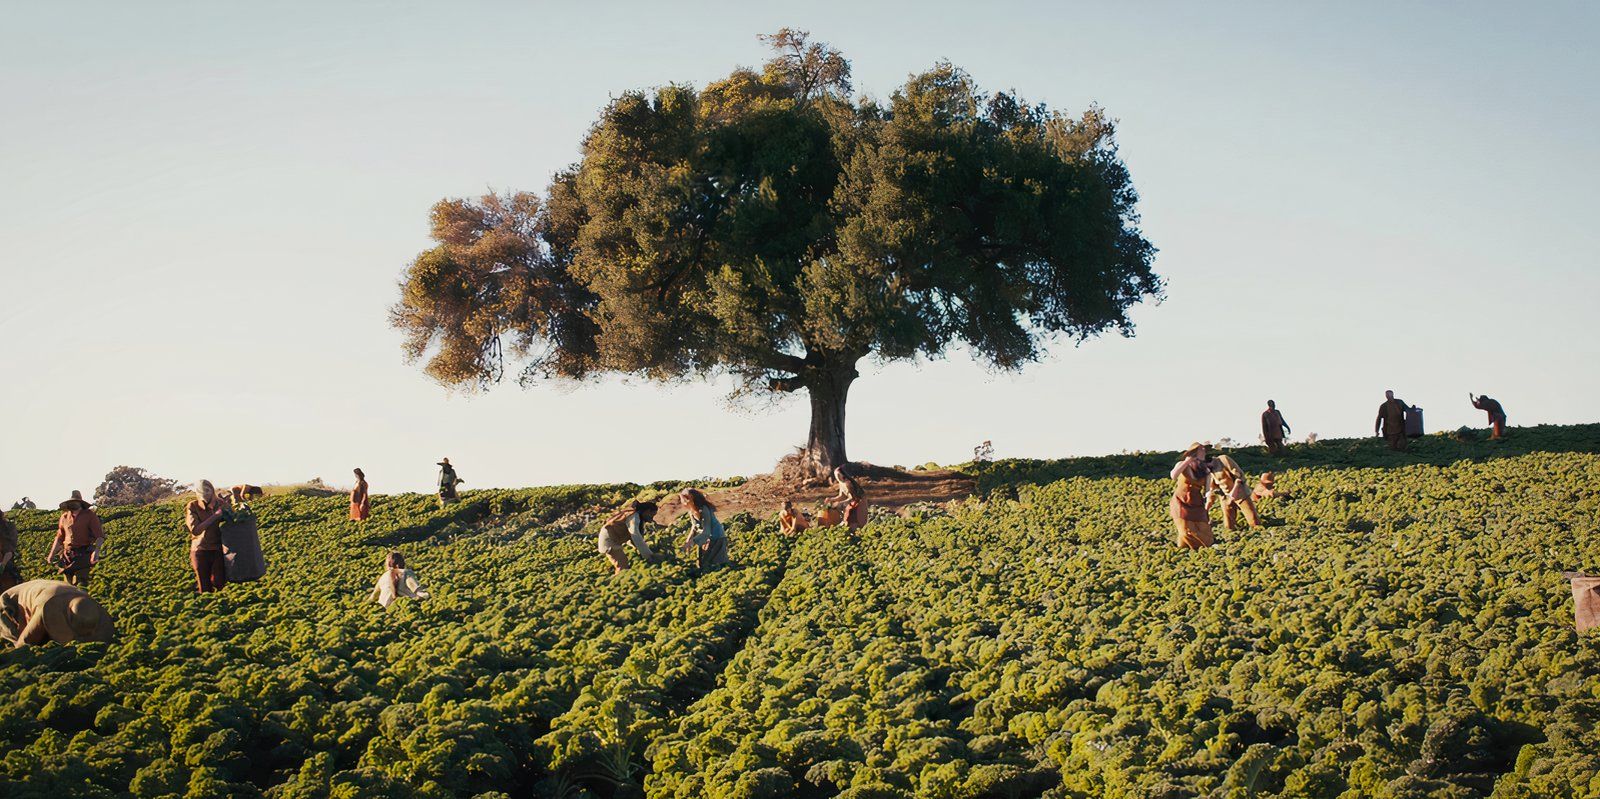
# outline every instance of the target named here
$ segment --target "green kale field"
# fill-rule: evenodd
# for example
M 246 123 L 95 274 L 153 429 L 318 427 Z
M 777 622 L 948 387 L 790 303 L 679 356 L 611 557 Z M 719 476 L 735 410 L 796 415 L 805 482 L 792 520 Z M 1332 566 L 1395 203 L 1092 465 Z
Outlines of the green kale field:
M 427 496 L 378 497 L 365 527 L 348 521 L 342 497 L 282 496 L 256 503 L 270 569 L 265 581 L 194 595 L 178 505 L 105 511 L 113 555 L 96 572 L 92 589 L 118 618 L 115 643 L 37 647 L 0 654 L 0 797 L 29 797 L 728 797 L 1125 798 L 1600 797 L 1600 635 L 1575 635 L 1566 570 L 1600 570 L 1600 426 L 1516 429 L 1505 443 L 1428 436 L 1406 454 L 1387 454 L 1376 440 L 1318 442 L 1271 462 L 1255 447 L 1234 453 L 1251 475 L 1272 467 L 1291 497 L 1262 503 L 1267 528 L 1218 534 L 1219 546 L 1195 553 L 1175 548 L 1166 511 L 1171 454 L 970 465 L 986 498 L 875 517 L 859 539 L 834 529 L 783 538 L 772 519 L 727 519 L 734 566 L 699 576 L 681 559 L 610 576 L 588 525 L 576 530 L 570 513 L 636 496 L 640 485 L 474 491 L 443 512 Z M 433 597 L 382 609 L 367 597 L 386 551 L 401 549 Z M 28 575 L 38 575 L 55 513 L 19 512 Z M 674 528 L 651 531 L 652 543 L 670 552 Z

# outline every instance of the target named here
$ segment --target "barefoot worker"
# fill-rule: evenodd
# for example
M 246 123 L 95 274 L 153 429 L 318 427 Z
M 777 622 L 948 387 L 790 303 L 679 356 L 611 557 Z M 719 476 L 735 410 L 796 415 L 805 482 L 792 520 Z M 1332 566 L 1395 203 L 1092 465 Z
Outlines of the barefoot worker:
M 384 570 L 378 579 L 370 597 L 387 609 L 398 597 L 408 597 L 420 600 L 430 598 L 430 593 L 420 585 L 419 577 L 407 567 L 404 557 L 399 551 L 392 551 L 385 558 Z
M 438 489 L 439 503 L 441 508 L 458 500 L 457 486 L 465 481 L 458 477 L 455 470 L 447 457 L 436 464 L 441 468 L 438 477 Z
M 196 579 L 197 593 L 221 591 L 227 584 L 225 556 L 222 547 L 220 529 L 225 513 L 225 505 L 219 498 L 213 484 L 208 480 L 200 480 L 196 498 L 185 505 L 185 524 L 190 536 L 191 565 Z
M 646 562 L 653 562 L 657 559 L 644 537 L 644 525 L 654 520 L 659 507 L 654 503 L 635 500 L 608 518 L 602 523 L 598 538 L 598 551 L 607 558 L 613 568 L 614 574 L 629 568 L 629 560 L 625 548 L 630 542 Z
M 1206 501 L 1209 478 L 1206 445 L 1197 442 L 1191 444 L 1182 454 L 1182 458 L 1169 473 L 1174 482 L 1173 494 L 1169 504 L 1169 511 L 1174 523 L 1178 546 L 1189 549 L 1199 549 L 1213 545 L 1212 527 Z
M 356 483 L 350 494 L 350 519 L 356 521 L 366 521 L 370 515 L 370 505 L 369 486 L 362 469 L 356 467 L 353 472 L 356 479 Z
M 792 499 L 785 499 L 782 505 L 779 517 L 781 531 L 787 535 L 795 535 L 809 528 L 811 521 L 809 517 L 797 507 Z
M 1491 439 L 1501 439 L 1504 435 L 1507 417 L 1501 403 L 1485 395 L 1475 396 L 1469 392 L 1469 398 L 1475 408 L 1486 412 L 1491 430 Z
M 716 515 L 716 507 L 699 489 L 687 488 L 680 493 L 680 499 L 688 510 L 691 520 L 691 528 L 683 546 L 686 551 L 695 547 L 697 554 L 697 565 L 702 571 L 728 563 L 728 549 L 724 527 Z
M 0 636 L 15 648 L 54 642 L 94 641 L 107 642 L 114 638 L 114 626 L 108 613 L 84 589 L 53 580 L 31 580 L 0 593 Z
M 1375 436 L 1380 434 L 1385 438 L 1390 450 L 1403 451 L 1407 450 L 1406 419 L 1408 405 L 1403 401 L 1395 397 L 1394 392 L 1390 390 L 1385 393 L 1386 399 L 1380 406 L 1375 423 Z
M 1285 454 L 1284 441 L 1286 433 L 1292 432 L 1273 400 L 1268 400 L 1266 410 L 1262 413 L 1261 420 L 1263 436 L 1269 453 L 1275 456 L 1281 456 Z
M 80 491 L 74 490 L 70 498 L 59 505 L 62 514 L 58 522 L 58 529 L 46 559 L 57 565 L 68 583 L 81 587 L 88 587 L 92 568 L 98 561 L 105 534 L 101 521 L 88 502 L 84 500 Z
M 839 508 L 842 512 L 845 525 L 852 531 L 858 530 L 866 524 L 868 517 L 867 501 L 864 490 L 857 479 L 846 472 L 845 467 L 841 466 L 834 470 L 833 477 L 839 491 L 835 498 L 835 507 Z
M 1208 511 L 1215 497 L 1222 498 L 1225 529 L 1231 532 L 1236 529 L 1238 510 L 1243 509 L 1248 525 L 1258 528 L 1261 523 L 1252 499 L 1246 475 L 1240 466 L 1229 455 L 1219 455 L 1211 460 L 1211 487 L 1205 504 Z

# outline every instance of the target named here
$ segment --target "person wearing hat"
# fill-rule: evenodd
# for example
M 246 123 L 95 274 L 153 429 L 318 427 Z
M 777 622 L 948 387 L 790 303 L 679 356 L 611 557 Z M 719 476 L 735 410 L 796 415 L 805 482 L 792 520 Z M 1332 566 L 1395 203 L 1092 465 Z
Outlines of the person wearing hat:
M 658 510 L 657 504 L 653 502 L 634 500 L 605 520 L 601 527 L 598 538 L 598 551 L 606 557 L 616 574 L 629 568 L 629 562 L 625 547 L 630 541 L 646 562 L 653 562 L 657 559 L 644 537 L 644 524 L 653 522 Z
M 92 567 L 99 560 L 99 550 L 106 536 L 100 519 L 78 490 L 73 490 L 69 499 L 59 504 L 62 514 L 58 522 L 58 530 L 50 548 L 47 560 L 58 565 L 67 582 L 80 587 L 88 587 Z
M 366 521 L 370 515 L 370 504 L 369 487 L 362 469 L 357 468 L 353 470 L 356 478 L 356 484 L 350 495 L 350 519 L 356 521 Z
M 24 579 L 17 563 L 19 548 L 18 530 L 15 524 L 5 517 L 4 511 L 0 511 L 0 592 L 22 583 Z
M 465 481 L 458 477 L 447 456 L 436 464 L 441 468 L 438 477 L 438 493 L 441 508 L 458 500 L 457 486 Z
M 1262 413 L 1261 422 L 1263 435 L 1269 454 L 1276 456 L 1281 456 L 1285 454 L 1284 440 L 1286 433 L 1292 432 L 1273 400 L 1268 400 L 1266 410 Z
M 1182 458 L 1169 473 L 1174 482 L 1174 489 L 1169 505 L 1169 511 L 1174 523 L 1178 546 L 1189 549 L 1198 549 L 1210 546 L 1214 543 L 1207 501 L 1210 472 L 1206 445 L 1194 441 L 1182 454 Z
M 197 490 L 198 497 L 185 505 L 185 524 L 190 536 L 191 565 L 195 574 L 198 593 L 221 591 L 227 585 L 226 561 L 221 542 L 221 525 L 225 515 L 226 506 L 219 498 L 213 484 L 208 480 L 200 480 Z
M 31 580 L 0 593 L 0 636 L 17 648 L 50 642 L 67 643 L 75 641 L 111 641 L 116 633 L 109 613 L 82 588 L 51 580 Z

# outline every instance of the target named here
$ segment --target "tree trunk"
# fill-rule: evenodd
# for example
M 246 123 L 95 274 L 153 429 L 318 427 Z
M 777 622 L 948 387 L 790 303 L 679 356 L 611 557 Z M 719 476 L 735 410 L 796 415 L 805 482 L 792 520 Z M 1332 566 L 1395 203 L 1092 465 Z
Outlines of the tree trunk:
M 805 383 L 811 403 L 811 419 L 809 435 L 803 454 L 803 463 L 808 476 L 827 479 L 835 468 L 848 462 L 845 440 L 845 411 L 849 387 L 859 374 L 852 363 L 822 368 L 808 374 Z

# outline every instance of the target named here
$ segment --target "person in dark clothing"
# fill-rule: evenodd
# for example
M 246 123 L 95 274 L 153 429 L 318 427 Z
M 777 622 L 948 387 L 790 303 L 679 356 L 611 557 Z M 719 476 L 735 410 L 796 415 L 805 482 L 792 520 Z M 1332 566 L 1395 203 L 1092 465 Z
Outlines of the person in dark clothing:
M 1293 432 L 1272 400 L 1268 400 L 1266 410 L 1262 413 L 1261 420 L 1263 436 L 1269 453 L 1275 456 L 1281 456 L 1285 454 L 1284 442 L 1286 433 Z
M 1492 439 L 1498 439 L 1503 438 L 1507 421 L 1506 414 L 1500 402 L 1485 395 L 1475 396 L 1469 392 L 1469 397 L 1474 407 L 1487 413 Z
M 1386 391 L 1386 401 L 1379 407 L 1375 428 L 1375 435 L 1381 435 L 1385 438 L 1390 449 L 1396 451 L 1405 451 L 1408 445 L 1405 426 L 1406 413 L 1409 406 L 1403 401 L 1395 397 L 1394 391 Z
M 441 468 L 438 477 L 438 489 L 439 503 L 441 508 L 458 500 L 457 486 L 465 481 L 458 477 L 448 458 L 443 458 L 437 465 Z

